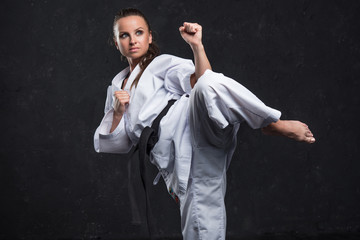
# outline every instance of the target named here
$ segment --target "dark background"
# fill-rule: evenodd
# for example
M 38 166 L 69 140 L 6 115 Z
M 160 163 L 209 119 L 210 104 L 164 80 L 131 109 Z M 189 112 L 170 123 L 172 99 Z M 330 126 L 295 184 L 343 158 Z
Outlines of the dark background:
M 113 17 L 120 8 L 131 6 L 138 7 L 143 10 L 152 23 L 156 38 L 163 52 L 186 58 L 192 58 L 191 50 L 178 34 L 178 27 L 185 21 L 198 22 L 203 25 L 205 46 L 214 71 L 222 72 L 240 82 L 251 90 L 267 104 L 282 111 L 282 119 L 298 119 L 307 123 L 318 140 L 313 146 L 277 137 L 263 136 L 259 130 L 253 130 L 244 124 L 239 131 L 239 143 L 228 173 L 227 208 L 229 237 L 255 237 L 289 235 L 306 236 L 326 234 L 359 233 L 360 229 L 359 95 L 360 59 L 360 1 L 261 0 L 233 1 L 174 1 L 162 0 L 140 1 L 11 1 L 0 1 L 1 44 L 0 49 L 1 92 L 0 97 L 1 124 L 0 165 L 1 212 L 0 219 L 0 239 L 125 239 L 147 237 L 145 224 L 137 225 L 132 223 L 128 190 L 127 170 L 128 160 L 123 156 L 95 153 L 93 149 L 93 134 L 102 117 L 107 85 L 111 82 L 113 76 L 126 66 L 126 62 L 121 62 L 119 53 L 107 43 L 111 34 Z M 180 219 L 176 205 L 167 194 L 162 180 L 153 190 L 156 197 L 152 207 L 156 214 L 157 236 L 167 239 L 180 236 Z

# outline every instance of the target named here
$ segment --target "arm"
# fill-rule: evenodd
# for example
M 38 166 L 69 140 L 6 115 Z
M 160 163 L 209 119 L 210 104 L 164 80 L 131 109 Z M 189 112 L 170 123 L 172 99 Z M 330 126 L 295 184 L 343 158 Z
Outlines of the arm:
M 206 54 L 204 47 L 202 43 L 202 28 L 199 24 L 195 23 L 189 23 L 185 22 L 179 29 L 180 33 L 182 37 L 190 46 L 192 50 L 194 55 L 195 67 L 195 72 L 191 77 L 190 82 L 191 80 L 191 86 L 193 87 L 198 79 L 204 74 L 207 69 L 211 70 L 211 66 Z
M 129 104 L 130 97 L 128 93 L 125 91 L 116 91 L 114 95 L 115 96 L 114 109 L 112 125 L 110 131 L 111 134 L 116 128 L 120 122 L 124 113 L 126 109 L 126 105 Z
M 97 129 L 94 135 L 94 147 L 96 152 L 111 153 L 126 153 L 132 148 L 132 143 L 126 133 L 123 120 L 119 123 L 116 129 L 112 133 L 108 133 L 112 122 L 114 110 L 110 110 L 104 117 Z
M 105 114 L 94 135 L 94 147 L 96 152 L 117 153 L 127 153 L 131 149 L 132 143 L 126 133 L 124 125 L 124 121 L 122 119 L 123 113 L 125 110 L 126 101 L 128 102 L 126 95 L 128 95 L 127 92 L 120 94 L 125 96 L 125 102 L 122 100 L 119 100 L 120 96 L 116 97 L 113 103 L 113 95 L 110 87 L 110 92 L 109 89 L 105 106 Z M 120 101 L 123 101 L 122 105 Z

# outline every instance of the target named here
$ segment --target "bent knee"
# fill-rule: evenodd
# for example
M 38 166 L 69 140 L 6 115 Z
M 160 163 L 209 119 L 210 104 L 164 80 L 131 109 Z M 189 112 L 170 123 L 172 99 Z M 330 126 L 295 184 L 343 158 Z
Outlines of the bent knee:
M 217 89 L 219 89 L 221 84 L 219 83 L 222 81 L 219 81 L 222 76 L 223 78 L 223 75 L 218 73 L 216 73 L 210 70 L 206 70 L 206 71 L 197 81 L 193 89 L 193 92 L 194 90 L 195 94 L 206 95 L 209 93 L 213 93 L 216 92 Z

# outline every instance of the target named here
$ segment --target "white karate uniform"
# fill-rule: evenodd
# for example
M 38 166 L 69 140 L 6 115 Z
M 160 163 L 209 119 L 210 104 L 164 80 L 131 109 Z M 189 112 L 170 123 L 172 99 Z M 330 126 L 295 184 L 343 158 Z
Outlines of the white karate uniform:
M 167 186 L 168 191 L 174 198 L 179 199 L 181 217 L 182 233 L 185 240 L 206 239 L 225 239 L 226 227 L 226 215 L 224 201 L 226 186 L 226 172 L 236 145 L 236 135 L 241 122 L 245 121 L 253 128 L 260 128 L 277 121 L 280 117 L 280 112 L 267 106 L 248 90 L 237 82 L 221 74 L 208 70 L 198 80 L 194 88 L 190 87 L 190 75 L 194 73 L 195 69 L 192 61 L 169 55 L 161 55 L 154 59 L 143 73 L 137 87 L 130 88 L 132 82 L 140 70 L 138 66 L 133 70 L 124 88 L 130 95 L 130 102 L 122 119 L 117 127 L 113 132 L 109 133 L 112 124 L 114 92 L 120 89 L 123 80 L 129 71 L 128 67 L 116 75 L 108 89 L 105 107 L 105 115 L 94 135 L 94 147 L 97 152 L 126 153 L 137 143 L 144 127 L 150 126 L 155 118 L 167 104 L 168 100 L 173 99 L 177 100 L 160 122 L 159 135 L 159 140 L 151 152 L 151 162 L 157 166 Z

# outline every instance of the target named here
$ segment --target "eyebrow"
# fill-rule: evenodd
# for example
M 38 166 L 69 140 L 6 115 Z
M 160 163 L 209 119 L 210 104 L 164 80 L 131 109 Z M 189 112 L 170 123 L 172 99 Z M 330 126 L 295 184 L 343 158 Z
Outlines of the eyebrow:
M 139 27 L 134 30 L 136 31 L 141 30 L 145 30 L 144 29 L 143 27 Z M 128 33 L 125 31 L 119 31 L 120 34 L 124 33 Z

